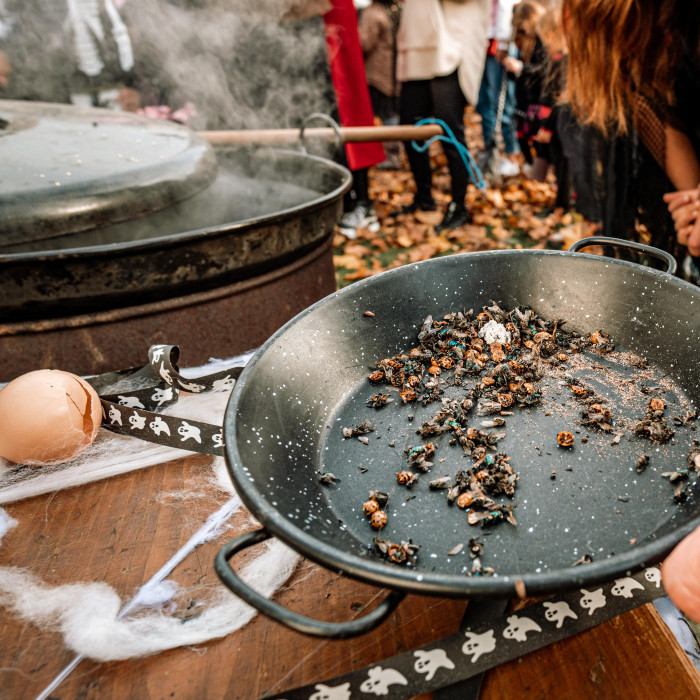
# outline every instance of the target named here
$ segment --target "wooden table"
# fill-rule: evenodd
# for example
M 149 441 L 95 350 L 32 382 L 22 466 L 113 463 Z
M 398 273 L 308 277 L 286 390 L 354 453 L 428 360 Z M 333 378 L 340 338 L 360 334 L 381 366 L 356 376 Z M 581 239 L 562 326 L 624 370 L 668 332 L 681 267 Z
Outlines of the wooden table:
M 100 664 L 84 659 L 51 696 L 55 698 L 145 698 L 250 699 L 339 675 L 458 631 L 467 602 L 409 595 L 386 623 L 371 633 L 351 640 L 326 641 L 299 635 L 259 615 L 252 622 L 227 637 L 193 648 L 179 648 L 150 657 Z M 209 468 L 209 457 L 194 456 L 98 482 L 4 506 L 6 512 L 20 522 L 0 543 L 0 566 L 26 567 L 48 584 L 105 581 L 126 601 L 175 553 L 217 507 L 215 499 L 179 500 L 160 496 L 194 488 Z M 481 699 L 510 698 L 671 698 L 700 696 L 700 676 L 650 604 L 590 630 L 488 672 L 482 688 Z M 0 610 L 0 699 L 35 698 L 76 655 L 64 647 L 60 634 L 41 630 Z M 337 620 L 353 618 L 376 604 L 386 592 L 343 578 L 303 559 L 288 583 L 275 599 L 301 613 Z M 252 526 L 240 516 L 226 533 L 196 550 L 176 569 L 172 577 L 182 586 L 219 582 L 211 562 L 222 543 Z M 238 566 L 244 564 L 246 553 L 237 557 Z

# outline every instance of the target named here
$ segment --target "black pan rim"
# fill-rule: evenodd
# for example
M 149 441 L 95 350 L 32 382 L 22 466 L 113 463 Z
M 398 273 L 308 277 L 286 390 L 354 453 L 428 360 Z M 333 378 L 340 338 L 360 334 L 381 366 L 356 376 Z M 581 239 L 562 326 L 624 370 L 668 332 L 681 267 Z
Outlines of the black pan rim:
M 228 403 L 224 418 L 224 455 L 228 471 L 243 502 L 266 530 L 299 553 L 327 569 L 373 585 L 427 595 L 459 598 L 472 596 L 495 597 L 513 597 L 523 584 L 529 594 L 543 594 L 595 585 L 630 574 L 661 561 L 679 541 L 700 524 L 700 514 L 665 536 L 626 552 L 571 569 L 559 569 L 545 572 L 487 577 L 471 577 L 422 571 L 401 567 L 338 549 L 300 529 L 267 502 L 245 474 L 234 440 L 226 440 L 232 434 L 239 397 L 255 367 L 270 346 L 277 342 L 290 327 L 330 300 L 370 287 L 380 278 L 401 273 L 406 266 L 383 272 L 332 293 L 292 318 L 262 345 L 248 363 L 235 385 Z M 576 257 L 608 265 L 618 265 L 677 285 L 700 299 L 700 289 L 670 274 L 621 260 L 583 253 L 539 250 L 506 250 L 456 254 L 448 258 L 470 257 L 469 259 L 501 256 Z M 435 264 L 439 258 L 413 263 L 412 267 Z

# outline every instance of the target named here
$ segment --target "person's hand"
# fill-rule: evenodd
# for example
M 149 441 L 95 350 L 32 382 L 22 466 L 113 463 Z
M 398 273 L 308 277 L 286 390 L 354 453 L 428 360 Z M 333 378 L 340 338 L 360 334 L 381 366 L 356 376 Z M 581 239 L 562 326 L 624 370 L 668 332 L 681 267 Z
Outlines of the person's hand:
M 545 143 L 543 144 L 551 143 L 553 135 L 551 130 L 545 128 L 541 126 L 538 131 L 533 140 L 539 143 Z
M 700 217 L 697 217 L 692 225 L 687 226 L 677 233 L 677 239 L 680 244 L 686 246 L 690 255 L 697 257 L 700 256 Z
M 120 105 L 121 109 L 128 112 L 137 112 L 141 107 L 141 100 L 139 92 L 133 88 L 123 87 L 120 90 L 115 102 Z
M 502 65 L 508 72 L 513 74 L 518 78 L 522 72 L 524 63 L 522 61 L 514 57 L 510 56 L 506 56 L 503 61 Z
M 0 89 L 4 89 L 8 87 L 10 75 L 12 71 L 12 67 L 9 59 L 6 54 L 2 51 L 0 51 Z
M 662 581 L 667 594 L 678 608 L 696 622 L 700 622 L 700 526 L 678 544 L 664 562 L 662 566 Z
M 673 219 L 679 244 L 687 247 L 689 253 L 694 256 L 700 256 L 700 188 L 673 192 L 664 195 L 664 200 L 667 204 L 670 213 Z

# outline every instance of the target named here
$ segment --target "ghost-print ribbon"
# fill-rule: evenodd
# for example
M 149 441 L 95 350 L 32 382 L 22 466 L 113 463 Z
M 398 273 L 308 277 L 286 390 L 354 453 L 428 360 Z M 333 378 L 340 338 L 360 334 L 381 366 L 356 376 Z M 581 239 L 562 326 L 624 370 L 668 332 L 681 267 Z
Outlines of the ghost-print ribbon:
M 102 399 L 103 417 L 102 426 L 114 432 L 131 436 L 170 447 L 219 456 L 223 455 L 223 438 L 221 426 L 198 421 L 170 416 L 113 403 Z
M 181 390 L 191 393 L 201 393 L 209 391 L 229 391 L 242 371 L 242 367 L 232 367 L 207 375 L 195 378 L 186 378 L 178 372 L 179 347 L 171 345 L 154 345 L 148 350 L 149 364 L 142 367 L 87 378 L 103 399 L 116 403 L 148 411 L 158 410 L 177 401 Z M 127 379 L 138 387 L 124 392 L 113 392 L 108 388 Z
M 444 639 L 372 664 L 366 667 L 326 681 L 314 683 L 270 696 L 265 696 L 266 700 L 368 700 L 377 695 L 384 700 L 404 700 L 451 685 L 600 624 L 664 595 L 659 567 L 650 567 L 635 575 L 623 577 L 607 584 L 553 597 L 492 620 L 480 622 Z
M 111 431 L 170 447 L 219 456 L 223 454 L 223 438 L 221 426 L 162 414 L 156 411 L 177 402 L 180 391 L 199 393 L 209 391 L 229 391 L 243 370 L 240 366 L 232 367 L 200 377 L 188 378 L 178 372 L 179 347 L 171 345 L 154 345 L 148 350 L 149 364 L 145 366 L 86 378 L 100 394 L 103 412 L 102 426 Z M 123 391 L 113 390 L 126 380 L 136 388 Z
M 232 388 L 234 380 L 241 372 L 242 368 L 237 368 L 237 373 L 232 377 L 233 369 L 220 371 L 212 374 L 196 378 L 186 378 L 178 372 L 177 362 L 179 358 L 179 347 L 171 345 L 155 345 L 150 347 L 148 354 L 151 371 L 168 386 L 176 390 L 181 390 L 193 393 L 200 393 L 212 390 L 218 391 Z

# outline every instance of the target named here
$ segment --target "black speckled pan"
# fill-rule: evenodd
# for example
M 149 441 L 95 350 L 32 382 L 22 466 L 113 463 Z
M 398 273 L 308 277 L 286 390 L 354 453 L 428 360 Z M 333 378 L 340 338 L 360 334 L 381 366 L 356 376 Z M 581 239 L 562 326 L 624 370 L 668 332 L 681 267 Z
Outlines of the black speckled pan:
M 508 453 L 520 478 L 514 499 L 517 528 L 504 523 L 484 529 L 467 525 L 465 512 L 446 505 L 445 492 L 428 490 L 428 480 L 468 466 L 459 447 L 449 447 L 446 434 L 437 438 L 432 470 L 409 491 L 397 484 L 395 474 L 407 463 L 403 449 L 427 441 L 416 435 L 416 428 L 435 413 L 438 405 L 403 404 L 398 400 L 377 411 L 365 403 L 377 389 L 366 378 L 376 361 L 413 347 L 424 318 L 497 303 L 504 309 L 529 305 L 543 318 L 567 320 L 566 328 L 584 333 L 601 329 L 611 334 L 617 347 L 644 357 L 651 370 L 618 367 L 619 376 L 656 390 L 661 385 L 669 417 L 695 409 L 700 397 L 700 367 L 698 363 L 700 290 L 667 273 L 614 259 L 570 252 L 542 251 L 498 251 L 444 257 L 382 273 L 334 293 L 294 318 L 263 345 L 237 381 L 226 412 L 224 428 L 227 465 L 238 493 L 265 529 L 227 544 L 216 559 L 217 572 L 231 589 L 267 614 L 305 633 L 342 637 L 366 631 L 386 617 L 406 592 L 459 597 L 513 597 L 520 580 L 530 594 L 544 594 L 604 582 L 659 560 L 700 521 L 694 488 L 683 506 L 673 502 L 673 485 L 660 474 L 685 467 L 695 431 L 693 424 L 677 427 L 673 441 L 656 447 L 628 431 L 618 445 L 609 436 L 589 431 L 589 441 L 566 451 L 556 447 L 556 432 L 575 428 L 576 403 L 558 394 L 556 383 L 546 386 L 542 404 L 529 411 L 515 409 L 498 449 Z M 361 621 L 334 624 L 309 620 L 266 600 L 241 583 L 227 563 L 233 553 L 273 534 L 303 555 L 332 570 L 396 591 Z M 389 493 L 388 523 L 380 536 L 392 541 L 411 540 L 421 546 L 415 567 L 396 566 L 374 555 L 371 542 L 377 533 L 370 528 L 361 507 L 371 488 Z M 447 552 L 478 534 L 484 546 L 483 565 L 495 568 L 496 576 L 467 576 L 472 566 L 466 546 L 455 556 Z M 615 383 L 607 384 L 605 371 L 587 377 L 614 407 L 619 397 L 621 406 L 616 415 L 630 423 L 643 418 L 641 413 L 626 415 Z M 343 439 L 342 428 L 356 426 L 367 418 L 376 426 L 367 443 Z M 635 469 L 639 453 L 650 454 L 650 464 L 641 475 Z M 318 477 L 329 471 L 340 480 L 325 486 Z M 586 553 L 594 558 L 591 564 L 571 566 Z

